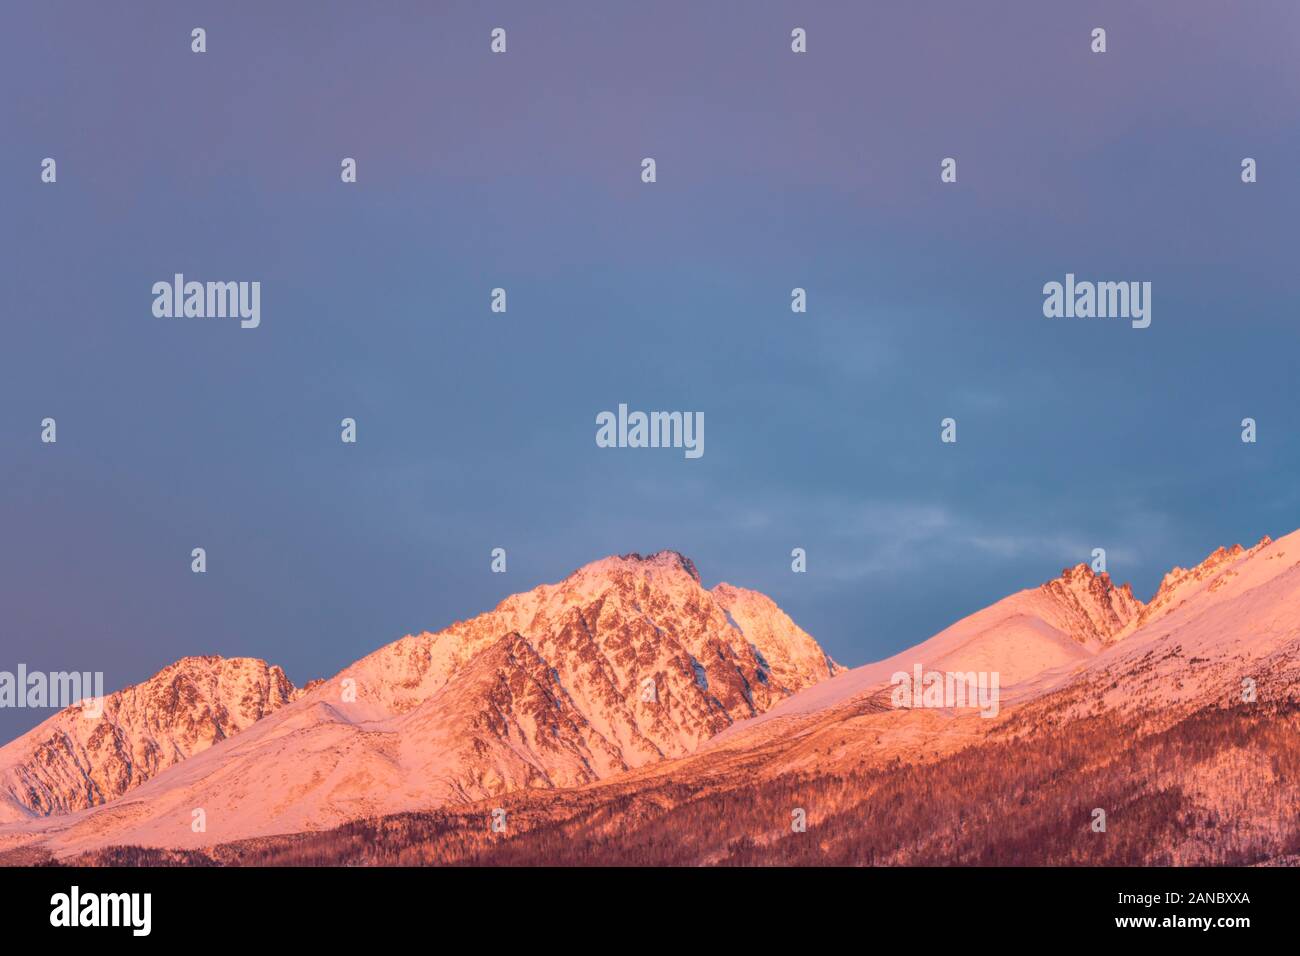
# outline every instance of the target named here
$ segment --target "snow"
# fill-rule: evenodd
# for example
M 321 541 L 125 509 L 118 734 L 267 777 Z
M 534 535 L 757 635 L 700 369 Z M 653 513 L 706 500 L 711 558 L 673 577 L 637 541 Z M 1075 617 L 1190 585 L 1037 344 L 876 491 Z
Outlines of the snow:
M 603 559 L 560 582 L 507 598 L 494 610 L 435 633 L 409 635 L 380 649 L 260 720 L 167 768 L 105 806 L 33 819 L 0 789 L 0 850 L 38 839 L 61 855 L 113 842 L 188 848 L 243 837 L 330 827 L 357 816 L 426 808 L 531 787 L 571 787 L 651 773 L 686 779 L 698 761 L 761 746 L 776 747 L 781 767 L 822 766 L 830 750 L 799 742 L 807 727 L 824 728 L 835 744 L 922 757 L 975 740 L 997 721 L 945 711 L 868 711 L 857 706 L 899 670 L 998 671 L 1004 709 L 1043 706 L 1058 717 L 1079 716 L 1098 704 L 1155 715 L 1234 699 L 1245 676 L 1258 681 L 1261 695 L 1290 693 L 1300 675 L 1300 536 L 1298 532 L 1274 542 L 1216 552 L 1192 570 L 1172 570 L 1149 605 L 1081 565 L 1044 584 L 1009 596 L 886 660 L 844 672 L 766 596 L 726 585 L 704 590 L 693 567 L 674 552 Z M 0 751 L 8 771 L 23 764 L 22 738 Z M 641 680 L 655 680 L 663 705 L 640 701 Z M 764 673 L 794 693 L 783 699 L 756 677 Z M 195 807 L 206 810 L 207 832 L 190 829 Z M 746 720 L 749 694 L 763 713 Z M 356 700 L 344 698 L 344 681 L 355 681 Z

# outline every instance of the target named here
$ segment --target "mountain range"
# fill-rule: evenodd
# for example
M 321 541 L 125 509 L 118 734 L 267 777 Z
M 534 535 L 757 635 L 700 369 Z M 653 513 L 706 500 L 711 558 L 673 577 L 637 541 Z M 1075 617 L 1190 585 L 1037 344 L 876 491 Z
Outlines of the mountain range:
M 1194 568 L 1170 570 L 1149 603 L 1083 563 L 978 611 L 883 662 L 845 670 L 764 594 L 724 584 L 706 590 L 692 561 L 675 552 L 605 558 L 438 632 L 407 635 L 327 679 L 296 689 L 279 668 L 257 660 L 192 657 L 108 698 L 99 721 L 70 707 L 0 749 L 0 860 L 58 859 L 89 863 L 595 863 L 1287 863 L 1300 854 L 1300 748 L 1295 745 L 1300 647 L 1300 537 L 1217 550 Z M 1000 674 L 1000 708 L 992 719 L 969 706 L 899 707 L 891 694 L 894 674 L 927 671 Z M 1110 822 L 1101 832 L 1092 825 L 1099 808 Z

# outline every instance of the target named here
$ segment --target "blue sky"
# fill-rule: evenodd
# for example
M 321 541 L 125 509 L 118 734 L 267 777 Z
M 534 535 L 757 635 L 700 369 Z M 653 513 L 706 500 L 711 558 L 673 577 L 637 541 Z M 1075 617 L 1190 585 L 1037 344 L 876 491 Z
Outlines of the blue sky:
M 241 4 L 26 5 L 3 14 L 0 175 L 7 310 L 0 364 L 0 669 L 101 670 L 115 689 L 188 654 L 254 655 L 283 665 L 297 682 L 325 675 L 406 632 L 439 628 L 605 554 L 675 548 L 693 557 L 708 585 L 721 580 L 766 591 L 845 664 L 885 657 L 1012 591 L 1039 583 L 1105 546 L 1112 574 L 1147 599 L 1169 566 L 1196 562 L 1215 547 L 1297 528 L 1296 268 L 1300 7 L 1288 2 L 1068 5 L 791 3 L 549 4 Z M 150 287 L 179 271 L 194 279 L 262 281 L 262 326 L 152 317 Z M 1041 287 L 1065 276 L 1153 282 L 1153 325 L 1043 318 Z M 618 406 L 705 412 L 706 454 L 596 448 L 595 414 Z M 0 738 L 47 715 L 0 710 Z M 359 444 L 340 444 L 338 421 L 357 418 Z M 492 27 L 508 29 L 508 53 L 487 52 Z M 808 29 L 809 53 L 789 52 L 791 27 Z M 359 183 L 339 182 L 341 157 L 358 159 Z M 507 288 L 509 312 L 489 313 L 489 290 Z M 508 549 L 509 573 L 490 574 L 489 551 Z M 939 420 L 957 418 L 958 443 L 940 444 Z M 1242 157 L 1258 159 L 1259 183 L 1240 183 Z M 793 286 L 808 289 L 808 314 L 788 310 Z M 58 444 L 39 443 L 43 417 L 58 419 Z M 1108 29 L 1108 53 L 1089 52 L 1092 27 Z M 938 182 L 944 156 L 958 159 L 958 183 Z M 790 573 L 791 548 L 808 550 L 808 574 Z M 1258 444 L 1239 441 L 1244 416 L 1259 421 Z M 58 159 L 58 183 L 39 182 L 43 157 Z M 208 549 L 209 572 L 189 572 L 194 546 Z M 208 53 L 190 53 L 192 27 L 208 30 Z M 640 183 L 642 157 L 657 159 L 658 183 Z

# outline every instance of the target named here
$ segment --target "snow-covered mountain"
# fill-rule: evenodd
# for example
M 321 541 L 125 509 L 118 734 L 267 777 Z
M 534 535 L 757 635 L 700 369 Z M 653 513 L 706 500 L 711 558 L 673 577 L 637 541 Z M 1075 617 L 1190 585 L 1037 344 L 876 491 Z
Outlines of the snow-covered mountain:
M 1070 712 L 1077 715 L 1100 708 L 1166 719 L 1204 706 L 1236 706 L 1252 694 L 1256 700 L 1292 700 L 1300 691 L 1300 531 L 1274 541 L 1266 537 L 1249 550 L 1239 545 L 1217 550 L 1192 569 L 1176 568 L 1166 575 L 1154 597 L 1115 645 L 1069 674 L 1048 674 L 1025 691 L 1035 697 L 1066 689 L 1070 693 L 1054 695 L 1053 703 L 1059 712 L 1063 698 L 1071 700 Z
M 692 562 L 674 551 L 644 557 L 634 554 L 595 561 L 560 582 L 509 597 L 493 610 L 438 632 L 407 636 L 374 652 L 217 747 L 195 753 L 172 773 L 144 784 L 97 819 L 111 820 L 123 839 L 191 846 L 221 838 L 326 827 L 354 817 L 484 798 L 523 788 L 572 787 L 692 751 L 724 728 L 761 713 L 782 699 L 837 673 L 841 669 L 772 602 L 762 595 L 724 584 L 706 591 Z M 204 810 L 206 830 L 192 831 L 193 810 Z
M 249 658 L 188 657 L 174 663 L 142 683 L 106 696 L 102 716 L 90 719 L 78 705 L 62 711 L 0 749 L 0 821 L 68 812 L 99 805 L 118 797 L 171 766 L 220 742 L 287 704 L 300 694 L 279 667 Z
M 1144 808 L 1165 826 L 1144 859 L 1196 861 L 1254 859 L 1291 839 L 1274 824 L 1293 799 L 1250 768 L 1270 767 L 1269 740 L 1291 739 L 1276 721 L 1300 700 L 1300 532 L 1248 548 L 1219 549 L 1191 570 L 1173 569 L 1148 605 L 1083 564 L 983 609 L 888 660 L 844 672 L 766 596 L 724 585 L 705 591 L 691 562 L 674 552 L 604 559 L 439 632 L 408 636 L 379 650 L 230 738 L 172 767 L 106 806 L 0 827 L 0 849 L 37 845 L 63 856 L 103 846 L 206 847 L 232 840 L 324 829 L 361 818 L 441 807 L 457 809 L 463 852 L 482 851 L 487 810 L 501 805 L 528 827 L 562 829 L 581 813 L 583 839 L 599 840 L 624 827 L 629 799 L 647 830 L 638 852 L 654 860 L 677 818 L 693 827 L 688 861 L 719 859 L 752 835 L 742 809 L 752 803 L 773 815 L 762 841 L 787 833 L 791 780 L 839 818 L 849 847 L 864 820 L 944 789 L 931 848 L 916 834 L 906 846 L 872 845 L 883 860 L 940 859 L 976 838 L 969 821 L 993 813 L 971 859 L 1019 853 L 996 815 L 1025 815 L 1024 826 L 1048 826 L 1023 799 L 1024 787 L 1057 788 L 1059 801 L 1096 801 L 1099 790 Z M 990 720 L 970 708 L 898 708 L 890 704 L 890 676 L 919 664 L 926 670 L 1000 673 L 1003 708 Z M 1053 859 L 1092 859 L 1068 821 Z M 1188 820 L 1231 821 L 1240 837 L 1227 842 L 1188 828 Z M 964 810 L 944 763 L 983 792 Z M 718 795 L 721 816 L 709 816 L 710 800 L 673 804 L 681 793 Z M 460 859 L 440 842 L 421 848 L 414 859 Z M 911 807 L 898 823 L 928 832 L 924 807 Z M 190 822 L 202 808 L 207 830 L 195 833 Z M 1075 797 L 1068 775 L 1087 783 Z
M 887 659 L 842 672 L 837 677 L 777 705 L 760 718 L 730 729 L 719 737 L 724 740 L 766 722 L 779 722 L 783 717 L 816 712 L 850 701 L 887 683 L 895 672 L 911 672 L 918 663 L 926 671 L 997 672 L 1003 687 L 1020 683 L 1048 670 L 1088 660 L 1121 639 L 1142 614 L 1145 606 L 1133 596 L 1130 585 L 1115 586 L 1106 573 L 1095 574 L 1087 564 L 1079 564 L 1040 586 L 1020 591 L 964 618 L 925 641 Z
M 891 658 L 845 672 L 717 735 L 700 754 L 749 752 L 779 741 L 781 751 L 766 766 L 771 773 L 807 766 L 806 754 L 815 752 L 823 769 L 881 761 L 897 756 L 929 759 L 1004 733 L 1059 730 L 1073 721 L 1103 712 L 1138 721 L 1151 730 L 1166 727 L 1200 709 L 1243 704 L 1249 685 L 1257 700 L 1275 703 L 1300 700 L 1300 535 L 1298 531 L 1275 541 L 1266 537 L 1252 548 L 1219 548 L 1194 568 L 1171 570 L 1148 605 L 1083 565 L 1065 571 L 1059 579 L 1010 596 L 960 621 L 926 641 Z M 970 710 L 899 711 L 890 707 L 890 676 L 920 663 L 925 670 L 1000 672 L 1002 713 L 989 721 Z M 850 725 L 858 725 L 859 734 L 830 750 L 824 742 L 841 739 Z

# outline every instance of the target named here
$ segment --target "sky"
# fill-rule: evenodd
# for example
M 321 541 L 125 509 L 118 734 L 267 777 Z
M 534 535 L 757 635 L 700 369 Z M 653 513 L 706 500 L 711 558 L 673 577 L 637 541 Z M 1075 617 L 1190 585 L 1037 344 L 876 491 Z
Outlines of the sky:
M 137 682 L 187 654 L 253 655 L 281 665 L 296 683 L 328 675 L 405 633 L 439 629 L 605 555 L 675 549 L 693 558 L 707 586 L 723 580 L 766 592 L 842 664 L 885 658 L 1009 593 L 1044 582 L 1105 547 L 1109 572 L 1147 600 L 1168 568 L 1300 527 L 1295 223 L 1300 204 L 1300 6 L 1292 2 L 1041 4 L 762 2 L 558 3 L 44 3 L 7 6 L 0 36 L 0 244 L 6 302 L 0 372 L 0 669 L 103 671 L 109 690 Z M 1065 278 L 1152 282 L 1152 324 L 1044 317 L 1042 285 Z M 152 285 L 179 272 L 191 280 L 261 281 L 261 323 L 154 317 Z M 705 451 L 597 448 L 595 416 L 619 406 L 704 413 Z M 0 741 L 52 712 L 1 709 Z M 808 312 L 791 313 L 791 288 L 807 289 Z M 340 442 L 342 418 L 357 420 L 357 444 Z M 357 183 L 340 182 L 342 158 L 357 159 Z M 790 51 L 792 28 L 806 28 L 808 53 Z M 507 30 L 507 53 L 489 51 L 492 28 Z M 207 573 L 191 573 L 192 548 L 207 549 Z M 190 52 L 192 28 L 207 30 L 207 53 Z M 957 182 L 939 181 L 943 158 L 957 159 Z M 1258 182 L 1241 182 L 1242 158 L 1257 160 Z M 1242 418 L 1257 420 L 1258 442 L 1241 442 Z M 494 287 L 507 289 L 507 312 L 488 309 Z M 807 573 L 791 572 L 791 549 L 806 549 Z M 43 418 L 57 420 L 57 443 L 40 441 Z M 1093 28 L 1107 29 L 1107 52 L 1090 51 Z M 57 160 L 57 183 L 41 182 L 43 158 Z M 507 573 L 489 569 L 495 547 L 507 549 Z M 656 159 L 657 182 L 641 182 L 642 158 Z M 957 442 L 939 441 L 945 417 L 957 420 Z

